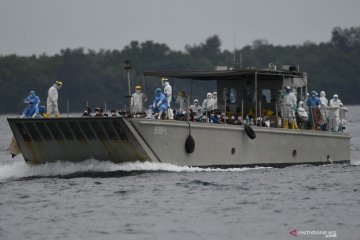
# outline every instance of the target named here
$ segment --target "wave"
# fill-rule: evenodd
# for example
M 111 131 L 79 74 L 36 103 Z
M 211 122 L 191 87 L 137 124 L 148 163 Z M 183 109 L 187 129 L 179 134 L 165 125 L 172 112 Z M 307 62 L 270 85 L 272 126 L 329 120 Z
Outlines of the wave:
M 181 166 L 165 163 L 141 162 L 132 162 L 117 164 L 111 162 L 99 161 L 94 159 L 90 159 L 85 161 L 77 163 L 59 161 L 51 163 L 47 163 L 40 165 L 29 165 L 22 161 L 18 161 L 8 164 L 0 165 L 0 180 L 24 178 L 45 177 L 113 177 L 117 175 L 132 175 L 141 172 L 156 172 L 160 171 L 167 172 L 239 172 L 251 170 L 264 169 L 269 167 L 241 168 L 229 168 L 225 169 L 215 168 L 203 168 L 197 167 Z

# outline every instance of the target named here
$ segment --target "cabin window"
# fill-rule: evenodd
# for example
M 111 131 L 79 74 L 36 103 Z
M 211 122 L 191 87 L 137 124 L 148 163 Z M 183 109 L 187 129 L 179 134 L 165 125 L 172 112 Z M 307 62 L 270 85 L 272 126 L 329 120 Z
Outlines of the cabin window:
M 245 103 L 253 103 L 255 100 L 255 96 L 253 87 L 249 86 L 247 86 L 243 88 L 243 99 Z
M 32 138 L 35 140 L 33 141 L 38 141 L 36 142 L 42 141 L 42 140 L 39 134 L 36 129 L 32 123 L 25 123 L 25 125 Z
M 90 127 L 88 123 L 86 122 L 79 121 L 81 122 L 79 122 L 81 129 L 82 127 L 83 132 L 85 133 L 87 138 L 90 140 L 95 140 L 96 138 L 96 137 Z
M 44 124 L 45 123 L 40 122 L 36 122 L 35 124 L 39 131 L 42 136 L 46 141 L 53 140 L 51 135 L 50 133 Z
M 49 127 L 50 131 L 53 135 L 56 140 L 62 141 L 64 140 L 62 135 L 61 134 L 59 130 L 55 124 L 54 122 L 47 122 L 47 126 Z
M 261 102 L 264 103 L 270 103 L 272 99 L 272 93 L 271 95 L 272 91 L 269 89 L 262 89 L 261 94 L 262 92 L 261 98 Z
M 77 123 L 75 122 L 69 122 L 70 127 L 72 131 L 75 135 L 78 140 L 81 141 L 85 140 L 85 138 L 80 129 Z
M 237 92 L 235 88 L 224 88 L 223 91 L 223 98 L 224 102 L 226 99 L 226 102 L 232 104 L 236 104 L 237 100 Z
M 235 104 L 237 101 L 237 93 L 235 88 L 230 88 L 229 95 L 229 99 L 231 104 Z
M 67 140 L 74 140 L 74 138 L 69 128 L 65 122 L 59 122 L 57 123 L 60 129 L 64 135 Z

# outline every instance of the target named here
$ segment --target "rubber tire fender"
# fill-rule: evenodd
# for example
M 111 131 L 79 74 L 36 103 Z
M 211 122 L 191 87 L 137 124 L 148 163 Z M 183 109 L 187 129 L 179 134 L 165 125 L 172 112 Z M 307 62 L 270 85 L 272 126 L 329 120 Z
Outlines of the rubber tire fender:
M 185 149 L 187 153 L 193 153 L 195 148 L 195 142 L 192 136 L 190 135 L 188 135 L 188 136 L 185 143 Z
M 245 124 L 244 128 L 245 132 L 250 139 L 255 139 L 256 137 L 256 135 L 253 129 L 249 125 Z

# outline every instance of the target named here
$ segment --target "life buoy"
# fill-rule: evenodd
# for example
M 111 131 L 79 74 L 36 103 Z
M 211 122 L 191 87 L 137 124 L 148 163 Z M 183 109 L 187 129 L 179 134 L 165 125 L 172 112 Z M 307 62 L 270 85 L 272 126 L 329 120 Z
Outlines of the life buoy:
M 249 125 L 245 124 L 244 129 L 247 135 L 250 139 L 255 139 L 256 137 L 256 135 L 254 131 Z
M 195 148 L 195 142 L 192 136 L 190 135 L 188 135 L 188 136 L 185 143 L 185 149 L 187 153 L 193 153 Z

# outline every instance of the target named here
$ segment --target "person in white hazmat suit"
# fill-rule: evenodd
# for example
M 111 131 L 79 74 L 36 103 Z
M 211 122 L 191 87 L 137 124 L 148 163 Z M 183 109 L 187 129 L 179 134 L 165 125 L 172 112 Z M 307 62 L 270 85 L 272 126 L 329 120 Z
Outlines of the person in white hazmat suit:
M 288 123 L 292 123 L 293 126 L 295 122 L 295 112 L 297 99 L 295 95 L 291 90 L 291 88 L 290 86 L 286 86 L 285 88 L 285 92 L 283 96 L 283 103 L 282 108 L 281 106 L 283 120 L 287 120 Z
M 299 101 L 299 104 L 297 109 L 297 113 L 299 120 L 299 126 L 297 126 L 301 129 L 302 129 L 307 125 L 308 119 L 308 114 L 304 107 L 304 103 L 303 101 Z
M 339 108 L 343 107 L 343 104 L 340 99 L 339 99 L 337 94 L 334 94 L 332 99 L 330 100 L 329 107 L 329 118 L 330 126 L 329 126 L 331 130 L 336 132 L 340 130 L 340 120 L 341 122 L 340 115 L 340 110 Z
M 328 101 L 326 97 L 326 93 L 323 91 L 321 91 L 320 94 L 320 98 L 319 98 L 321 102 L 320 109 L 320 111 L 322 115 L 323 119 L 325 119 L 325 121 L 328 117 L 327 110 L 328 105 Z
M 186 95 L 185 91 L 180 91 L 178 94 L 176 101 L 179 105 L 178 113 L 183 114 L 185 114 L 188 110 L 188 105 L 186 97 Z
M 203 115 L 203 110 L 201 106 L 199 105 L 199 101 L 198 99 L 194 99 L 194 104 L 189 107 L 189 110 L 193 113 L 196 120 L 200 119 Z
M 147 98 L 145 94 L 141 92 L 142 87 L 140 86 L 136 86 L 135 89 L 135 93 L 132 94 L 131 99 L 131 112 L 134 113 L 143 113 L 144 111 L 144 103 L 147 102 Z
M 214 110 L 218 109 L 217 96 L 217 92 L 213 92 L 212 96 L 213 98 L 213 110 Z
M 55 116 L 56 117 L 60 117 L 59 111 L 58 108 L 58 91 L 62 86 L 62 82 L 60 81 L 56 81 L 53 85 L 53 86 L 49 88 L 48 92 L 47 103 L 47 109 L 46 116 L 50 118 L 53 113 Z
M 164 90 L 163 90 L 166 97 L 167 97 L 168 105 L 167 115 L 169 120 L 173 120 L 174 118 L 174 114 L 172 108 L 171 110 L 172 93 L 172 88 L 170 84 L 169 83 L 167 78 L 162 78 L 161 81 L 162 81 L 162 85 L 164 88 Z
M 209 112 L 213 110 L 214 110 L 214 100 L 212 96 L 212 93 L 208 92 L 210 93 L 207 93 L 207 98 L 203 100 L 202 106 L 203 110 Z

